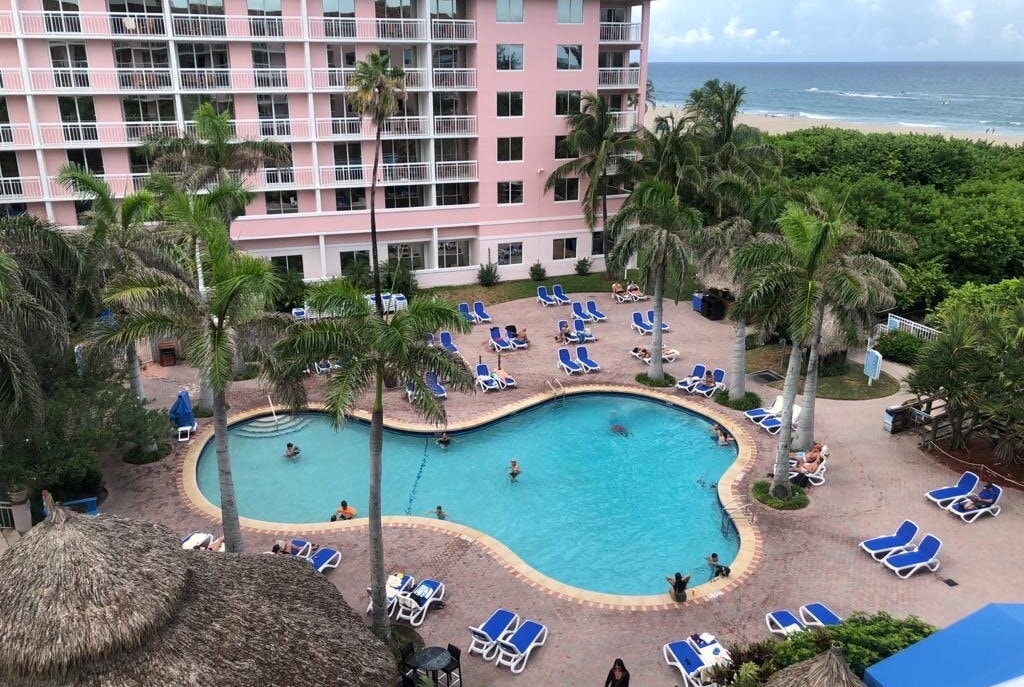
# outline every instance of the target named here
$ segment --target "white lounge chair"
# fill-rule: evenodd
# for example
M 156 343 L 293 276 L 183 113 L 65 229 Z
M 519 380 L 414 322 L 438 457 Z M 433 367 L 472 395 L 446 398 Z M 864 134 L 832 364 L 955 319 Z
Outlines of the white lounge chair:
M 632 321 L 631 328 L 637 330 L 640 335 L 649 334 L 653 334 L 653 327 L 643 319 L 643 317 L 639 311 L 634 311 L 632 314 Z
M 979 484 L 979 476 L 970 471 L 965 471 L 961 476 L 956 485 L 948 486 L 932 490 L 925 494 L 925 498 L 933 502 L 941 508 L 946 508 L 955 501 L 961 498 L 969 496 Z
M 600 371 L 600 365 L 589 357 L 589 353 L 586 346 L 577 346 L 576 349 L 577 362 L 583 367 L 585 373 Z
M 509 637 L 497 640 L 498 651 L 495 665 L 509 667 L 512 673 L 517 674 L 522 673 L 526 666 L 529 657 L 532 651 L 546 642 L 548 631 L 544 625 L 532 620 L 525 620 Z
M 767 416 L 757 423 L 771 434 L 778 434 L 782 426 L 781 418 L 774 416 Z M 797 428 L 802 406 L 794 405 L 792 412 L 791 424 L 793 428 Z
M 998 502 L 1002 494 L 1002 489 L 994 484 L 982 489 L 977 496 L 972 495 L 955 500 L 945 509 L 965 522 L 971 523 L 978 519 L 981 515 L 988 514 L 996 517 L 1001 511 L 1001 507 Z M 975 507 L 970 509 L 966 507 L 967 500 L 980 498 L 991 499 L 991 503 L 987 505 L 975 502 Z
M 942 544 L 940 539 L 928 533 L 917 547 L 897 553 L 891 554 L 882 560 L 883 565 L 894 572 L 900 579 L 907 579 L 920 570 L 925 569 L 935 572 L 939 567 L 940 562 L 937 556 Z
M 308 559 L 317 572 L 323 573 L 330 569 L 337 568 L 341 561 L 341 553 L 336 550 L 326 547 L 322 547 L 312 554 Z
M 519 625 L 519 616 L 513 612 L 505 609 L 498 609 L 493 612 L 488 620 L 477 628 L 470 625 L 471 643 L 467 652 L 471 655 L 478 652 L 486 661 L 494 660 L 498 651 L 498 640 L 505 639 L 515 632 Z
M 568 375 L 579 373 L 582 374 L 586 372 L 582 365 L 572 359 L 567 348 L 560 348 L 558 353 L 559 358 L 558 363 L 559 368 L 563 370 Z
M 395 620 L 407 620 L 414 628 L 422 625 L 431 606 L 443 601 L 445 590 L 444 584 L 436 580 L 430 579 L 423 579 L 412 592 L 404 592 L 397 595 L 398 607 L 395 616 Z
M 766 408 L 762 407 L 752 409 L 744 412 L 745 417 L 756 423 L 769 416 L 773 416 L 777 417 L 781 414 L 783 407 L 783 397 L 779 394 L 775 399 L 771 406 Z
M 806 626 L 793 614 L 789 610 L 781 609 L 767 613 L 765 617 L 766 625 L 770 632 L 784 636 L 807 630 Z
M 827 627 L 840 625 L 843 619 L 822 603 L 818 602 L 802 605 L 798 612 L 801 620 L 803 624 L 809 627 Z
M 678 381 L 676 385 L 677 389 L 689 392 L 692 387 L 702 380 L 706 372 L 706 365 L 698 363 L 694 365 L 690 375 Z
M 860 542 L 860 547 L 878 561 L 882 561 L 886 556 L 907 550 L 910 546 L 919 529 L 915 522 L 905 519 L 893 535 L 884 535 Z

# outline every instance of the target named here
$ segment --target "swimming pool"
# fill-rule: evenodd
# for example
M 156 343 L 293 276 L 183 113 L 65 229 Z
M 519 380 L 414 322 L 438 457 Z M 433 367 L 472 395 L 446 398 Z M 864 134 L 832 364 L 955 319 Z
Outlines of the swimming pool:
M 429 516 L 439 503 L 453 520 L 495 537 L 539 572 L 567 584 L 593 591 L 627 595 L 664 593 L 665 575 L 678 571 L 693 575 L 692 585 L 708 580 L 710 571 L 704 558 L 714 550 L 726 564 L 735 558 L 739 542 L 731 521 L 723 515 L 714 485 L 736 457 L 735 446 L 721 447 L 712 439 L 706 418 L 654 400 L 619 394 L 578 394 L 538 406 L 457 436 L 446 450 L 435 445 L 433 437 L 388 431 L 384 443 L 382 494 L 384 515 Z M 295 418 L 300 426 L 292 432 L 265 437 L 247 422 L 232 427 L 230 434 L 234 480 L 240 513 L 249 518 L 287 523 L 326 522 L 344 498 L 365 517 L 368 487 L 368 426 L 352 421 L 336 433 L 325 415 L 312 413 Z M 204 448 L 197 467 L 198 488 L 212 503 L 219 504 L 213 441 Z M 523 470 L 516 484 L 509 483 L 506 469 L 512 457 L 518 458 Z M 301 445 L 302 455 L 293 463 L 283 457 L 286 441 Z M 628 438 L 612 433 L 611 424 L 621 424 L 630 431 Z

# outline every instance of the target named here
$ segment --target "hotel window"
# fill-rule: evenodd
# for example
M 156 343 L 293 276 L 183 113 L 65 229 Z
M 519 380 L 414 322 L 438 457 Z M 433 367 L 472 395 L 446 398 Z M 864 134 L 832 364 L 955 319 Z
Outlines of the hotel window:
M 522 264 L 523 260 L 523 246 L 522 242 L 516 242 L 512 243 L 499 243 L 497 248 L 498 250 L 498 266 L 505 265 Z
M 264 193 L 268 215 L 283 214 L 290 214 L 298 212 L 298 205 L 295 191 L 269 191 Z
M 506 71 L 521 71 L 523 68 L 523 58 L 524 46 L 521 44 L 498 44 L 496 50 L 496 69 Z
M 187 123 L 192 119 L 195 112 L 202 103 L 210 103 L 216 113 L 228 113 L 230 119 L 234 119 L 233 95 L 227 94 L 182 94 L 181 99 L 183 115 Z
M 85 43 L 50 42 L 51 67 L 53 68 L 53 78 L 56 86 L 62 88 L 89 88 L 88 64 Z
M 497 162 L 523 161 L 523 137 L 497 138 Z
M 583 24 L 583 0 L 558 0 L 557 9 L 557 19 L 558 23 Z
M 81 25 L 78 13 L 79 9 L 77 0 L 43 0 L 43 9 L 46 13 L 45 18 L 47 33 L 81 33 Z
M 461 0 L 431 0 L 430 5 L 430 10 L 431 18 L 436 19 L 460 19 L 465 17 L 460 10 Z
M 269 259 L 274 268 L 281 273 L 296 272 L 301 278 L 304 274 L 303 263 L 303 255 L 289 255 L 285 256 L 274 256 Z
M 93 148 L 91 149 L 70 149 L 66 150 L 67 159 L 69 163 L 73 163 L 95 175 L 101 175 L 105 173 L 102 153 L 102 149 Z
M 172 97 L 139 96 L 122 98 L 123 115 L 129 138 L 133 140 L 143 139 L 147 134 L 168 131 L 175 127 L 176 120 L 174 102 Z
M 604 255 L 606 251 L 604 243 L 604 231 L 597 231 L 591 233 L 592 243 L 591 256 Z
M 58 101 L 58 108 L 61 116 L 62 128 L 65 141 L 98 141 L 98 130 L 96 124 L 96 115 L 94 102 L 92 96 L 59 96 Z
M 555 138 L 555 159 L 571 159 L 577 157 L 571 148 L 568 141 L 568 136 L 564 135 L 557 135 Z
M 151 160 L 146 155 L 142 148 L 129 148 L 129 166 L 132 177 L 133 189 L 136 191 L 141 190 L 147 182 L 150 171 Z
M 556 106 L 555 111 L 556 115 L 569 115 L 580 111 L 581 95 L 581 91 L 556 91 Z
M 415 8 L 412 0 L 375 0 L 375 6 L 376 16 L 378 19 L 385 18 L 408 19 L 415 18 Z M 401 36 L 393 36 L 397 38 Z
M 574 201 L 579 199 L 579 178 L 566 178 L 556 180 L 554 187 L 554 200 L 559 202 L 564 201 Z
M 174 16 L 172 20 L 174 34 L 181 36 L 226 36 L 226 22 L 224 18 L 224 0 L 170 0 L 171 11 Z
M 523 0 L 496 0 L 496 21 L 504 23 L 523 23 Z
M 346 276 L 351 272 L 359 272 L 364 269 L 369 274 L 370 250 L 353 250 L 351 251 L 341 251 L 339 256 L 340 258 L 340 271 L 342 276 Z
M 560 238 L 553 240 L 553 246 L 552 259 L 557 260 L 568 259 L 572 259 L 576 258 L 577 238 Z
M 412 270 L 419 270 L 426 269 L 425 256 L 429 252 L 430 242 L 419 242 L 415 243 L 410 243 L 388 244 L 388 260 L 404 260 L 411 264 Z
M 497 117 L 519 117 L 523 116 L 523 92 L 497 92 Z
M 251 52 L 256 79 L 255 85 L 259 88 L 282 88 L 288 86 L 284 43 L 253 43 Z
M 435 188 L 435 205 L 440 206 L 464 205 L 470 203 L 470 194 L 467 185 L 462 183 L 452 183 L 448 184 L 438 184 Z
M 260 122 L 260 135 L 265 137 L 272 136 L 291 136 L 288 100 L 287 94 L 257 94 L 257 109 Z
M 407 208 L 420 207 L 424 206 L 423 193 L 424 186 L 414 185 L 404 185 L 400 186 L 388 186 L 384 187 L 385 207 L 390 209 L 399 208 Z
M 247 0 L 250 29 L 250 36 L 283 36 L 283 29 L 281 0 Z
M 497 183 L 497 202 L 499 205 L 510 204 L 522 204 L 523 200 L 523 181 L 507 181 Z
M 359 211 L 367 209 L 365 188 L 344 188 L 335 190 L 336 211 L 342 212 L 355 211 Z
M 470 239 L 461 239 L 463 240 L 443 241 L 438 243 L 437 260 L 437 267 L 441 269 L 457 267 L 467 267 L 470 263 Z
M 230 79 L 227 70 L 229 64 L 228 51 L 225 43 L 205 43 L 193 42 L 178 44 L 179 75 L 183 89 L 222 89 L 226 91 L 230 91 Z
M 568 45 L 560 45 L 556 46 L 556 68 L 559 70 L 578 70 L 582 69 L 582 45 L 574 44 Z
M 603 23 L 625 23 L 626 21 L 625 10 L 621 8 L 601 8 L 600 17 L 600 21 Z
M 323 0 L 324 29 L 326 37 L 356 38 L 355 8 L 355 0 Z
M 5 143 L 13 143 L 13 131 L 10 125 L 10 120 L 5 96 L 0 96 L 0 142 Z

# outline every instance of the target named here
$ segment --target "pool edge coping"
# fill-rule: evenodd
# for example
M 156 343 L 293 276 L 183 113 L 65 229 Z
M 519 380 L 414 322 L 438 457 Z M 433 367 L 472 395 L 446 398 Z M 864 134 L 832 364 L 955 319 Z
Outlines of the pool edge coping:
M 720 505 L 737 530 L 739 545 L 729 578 L 710 581 L 688 589 L 688 603 L 709 601 L 736 587 L 752 575 L 763 558 L 763 541 L 758 528 L 747 517 L 736 517 L 728 510 L 729 504 L 740 503 L 745 507 L 753 501 L 742 485 L 757 458 L 756 443 L 743 424 L 715 408 L 701 405 L 663 390 L 618 384 L 598 384 L 574 386 L 555 393 L 550 392 L 533 394 L 465 421 L 447 425 L 446 430 L 454 432 L 472 430 L 562 396 L 592 393 L 614 393 L 632 395 L 668 403 L 720 423 L 736 438 L 737 456 L 720 477 L 717 488 Z M 569 585 L 545 575 L 526 563 L 511 549 L 495 538 L 474 528 L 450 521 L 408 516 L 382 516 L 382 526 L 425 528 L 447 533 L 473 544 L 480 544 L 488 554 L 516 577 L 535 587 L 560 598 L 603 608 L 626 610 L 664 610 L 681 607 L 678 603 L 667 601 L 668 594 L 646 595 L 619 595 L 588 590 Z M 195 435 L 185 454 L 178 481 L 179 490 L 187 506 L 216 521 L 220 521 L 220 510 L 199 491 L 195 470 L 202 450 L 213 437 L 214 428 L 212 424 Z M 369 528 L 366 520 L 299 524 L 264 521 L 240 516 L 240 525 L 249 530 L 270 535 L 309 535 L 334 530 Z M 385 420 L 385 429 L 436 434 L 437 427 L 400 420 Z M 239 413 L 229 418 L 228 426 L 274 413 L 269 405 Z M 365 422 L 370 422 L 370 413 L 356 409 L 349 416 Z M 307 406 L 308 411 L 326 411 L 324 404 L 314 403 Z

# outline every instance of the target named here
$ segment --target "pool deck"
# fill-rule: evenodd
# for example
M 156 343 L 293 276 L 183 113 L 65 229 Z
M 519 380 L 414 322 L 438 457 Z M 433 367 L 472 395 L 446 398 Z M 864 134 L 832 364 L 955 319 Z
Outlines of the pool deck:
M 753 510 L 757 542 L 746 572 L 699 589 L 698 598 L 679 606 L 666 603 L 623 605 L 581 599 L 537 581 L 485 540 L 425 517 L 385 526 L 387 568 L 442 580 L 448 589 L 445 609 L 432 612 L 419 630 L 428 644 L 468 646 L 467 626 L 483 622 L 494 608 L 503 606 L 549 626 L 548 644 L 534 652 L 522 677 L 463 653 L 462 670 L 468 687 L 519 685 L 599 685 L 615 657 L 623 657 L 637 685 L 678 684 L 678 673 L 664 664 L 660 645 L 704 630 L 718 635 L 723 642 L 767 638 L 763 617 L 769 611 L 821 600 L 843 616 L 855 610 L 913 614 L 942 627 L 990 601 L 1024 601 L 1018 582 L 1024 551 L 1016 543 L 1024 521 L 1024 495 L 1008 489 L 1003 496 L 1003 514 L 967 525 L 924 500 L 926 490 L 955 482 L 957 475 L 918 450 L 916 434 L 887 435 L 882 429 L 882 409 L 908 397 L 905 392 L 886 399 L 853 402 L 818 400 L 817 435 L 831 450 L 826 485 L 811 490 L 812 505 L 799 512 L 776 512 L 755 503 Z M 531 299 L 487 307 L 496 324 L 530 328 L 531 348 L 502 356 L 502 366 L 519 381 L 520 389 L 482 394 L 452 394 L 446 403 L 450 424 L 473 423 L 503 412 L 506 407 L 549 392 L 548 380 L 558 379 L 569 388 L 595 384 L 636 386 L 633 377 L 646 368 L 628 354 L 631 347 L 651 341 L 629 329 L 630 304 L 612 304 L 609 294 L 595 294 L 609 321 L 592 326 L 600 341 L 589 345 L 591 356 L 605 368 L 599 373 L 569 378 L 556 369 L 555 321 L 569 318 L 569 307 L 543 308 Z M 181 443 L 175 455 L 153 465 L 133 466 L 112 460 L 103 465 L 109 494 L 102 510 L 161 522 L 177 531 L 219 531 L 218 521 L 189 499 L 182 476 L 188 445 Z M 696 361 L 729 369 L 733 330 L 729 322 L 704 320 L 685 303 L 666 305 L 665 319 L 673 326 L 664 343 L 683 354 L 665 370 L 678 377 L 686 375 Z M 906 517 L 943 540 L 940 571 L 901 581 L 858 549 L 859 540 L 892 531 Z M 327 523 L 309 535 L 319 543 L 339 547 L 344 557 L 340 568 L 327 574 L 357 610 L 366 600 L 368 557 L 365 519 L 346 523 Z M 703 399 L 686 397 L 705 413 L 731 416 L 733 426 L 747 426 L 756 461 L 736 485 L 740 490 L 772 468 L 775 441 L 735 412 Z M 190 368 L 150 366 L 146 371 L 147 392 L 158 405 L 169 406 L 180 387 L 195 385 Z M 493 369 L 498 357 L 487 349 L 487 326 L 478 324 L 472 333 L 454 338 L 464 357 L 473 364 L 480 355 Z M 234 412 L 266 406 L 266 398 L 252 381 L 235 384 L 228 397 Z M 389 420 L 418 424 L 402 390 L 388 391 L 384 411 Z M 243 527 L 247 551 L 265 551 L 275 537 L 270 527 Z M 752 383 L 748 385 L 769 404 L 778 391 Z M 611 504 L 609 526 L 630 513 Z M 319 399 L 323 379 L 310 379 L 311 399 Z M 686 537 L 685 513 L 680 514 L 678 530 L 665 536 Z M 886 362 L 885 369 L 899 378 L 905 371 Z M 201 419 L 201 432 L 212 423 Z

